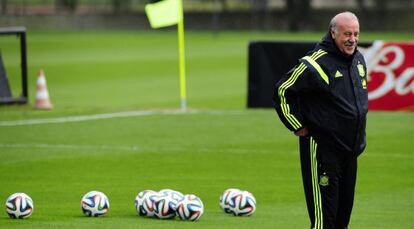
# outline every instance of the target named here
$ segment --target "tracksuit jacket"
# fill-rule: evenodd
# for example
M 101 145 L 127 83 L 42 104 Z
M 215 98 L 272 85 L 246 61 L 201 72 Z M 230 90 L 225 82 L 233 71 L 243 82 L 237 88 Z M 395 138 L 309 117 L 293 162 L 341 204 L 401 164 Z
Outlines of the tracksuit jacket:
M 348 57 L 342 54 L 335 44 L 328 31 L 320 43 L 316 45 L 314 50 L 304 57 L 300 59 L 298 64 L 291 70 L 277 83 L 274 98 L 274 106 L 281 120 L 289 130 L 294 131 L 307 127 L 310 134 L 319 144 L 343 153 L 347 156 L 357 157 L 364 149 L 366 145 L 366 138 L 365 131 L 368 108 L 367 75 L 366 65 L 362 55 L 357 49 L 353 55 Z

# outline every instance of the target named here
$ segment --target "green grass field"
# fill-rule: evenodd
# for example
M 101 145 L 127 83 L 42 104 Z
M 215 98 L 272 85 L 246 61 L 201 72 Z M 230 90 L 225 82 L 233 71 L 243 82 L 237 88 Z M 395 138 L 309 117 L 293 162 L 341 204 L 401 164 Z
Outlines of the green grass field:
M 179 108 L 179 90 L 176 34 L 172 32 L 137 32 L 119 31 L 75 32 L 29 31 L 28 38 L 30 85 L 30 104 L 25 106 L 0 106 L 0 201 L 4 202 L 9 195 L 15 192 L 25 192 L 33 198 L 35 207 L 32 217 L 25 220 L 10 220 L 4 210 L 0 211 L 0 228 L 287 228 L 291 229 L 308 228 L 308 220 L 300 173 L 297 139 L 283 127 L 272 109 L 246 109 L 247 73 L 247 45 L 249 40 L 318 40 L 324 33 L 274 33 L 226 32 L 216 36 L 206 32 L 190 32 L 186 35 L 188 103 L 193 112 L 176 114 L 163 112 Z M 368 148 L 360 158 L 356 198 L 350 228 L 363 229 L 413 228 L 414 210 L 414 156 L 413 152 L 414 126 L 414 115 L 410 113 L 370 112 L 368 124 Z M 134 207 L 134 199 L 138 192 L 147 189 L 157 189 L 170 188 L 197 195 L 204 201 L 205 211 L 200 221 L 194 223 L 177 220 L 156 220 L 137 216 Z M 219 207 L 218 198 L 224 190 L 231 187 L 249 190 L 257 198 L 257 211 L 252 217 L 240 218 L 225 214 Z M 80 208 L 80 199 L 87 191 L 100 190 L 109 197 L 111 207 L 108 215 L 101 218 L 84 218 Z M 144 115 L 74 122 L 4 126 L 18 120 L 40 120 L 127 111 L 154 111 L 149 115 Z M 37 72 L 41 67 L 45 70 L 50 96 L 55 108 L 51 111 L 38 111 L 33 109 Z M 365 35 L 364 40 L 382 39 L 407 40 L 413 34 L 371 34 Z M 10 40 L 0 42 L 4 60 L 15 58 Z M 19 61 L 7 61 L 12 68 L 9 75 L 16 74 Z

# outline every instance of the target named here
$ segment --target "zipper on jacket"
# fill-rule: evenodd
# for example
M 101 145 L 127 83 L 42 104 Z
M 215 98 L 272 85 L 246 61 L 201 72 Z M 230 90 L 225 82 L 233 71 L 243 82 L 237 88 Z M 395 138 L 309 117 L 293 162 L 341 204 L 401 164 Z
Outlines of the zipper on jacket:
M 355 90 L 357 90 L 358 89 L 355 80 L 353 76 L 353 70 L 352 65 L 353 67 L 353 60 L 349 66 L 348 65 L 348 70 L 349 76 L 351 79 L 350 84 L 351 82 L 351 87 L 354 97 L 354 103 L 356 107 L 357 111 L 357 118 L 356 131 L 355 135 L 352 149 L 354 154 L 356 154 L 357 150 L 357 139 L 359 139 L 359 135 L 360 119 L 360 110 L 358 102 L 357 94 Z

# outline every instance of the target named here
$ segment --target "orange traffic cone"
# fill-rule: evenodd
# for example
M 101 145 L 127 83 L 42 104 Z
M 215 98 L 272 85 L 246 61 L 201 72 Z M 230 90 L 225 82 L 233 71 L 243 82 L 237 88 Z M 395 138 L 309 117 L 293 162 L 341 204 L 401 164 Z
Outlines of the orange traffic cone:
M 50 101 L 49 96 L 48 90 L 47 88 L 46 81 L 43 69 L 42 68 L 39 72 L 37 82 L 37 86 L 36 103 L 35 108 L 38 109 L 42 109 L 49 110 L 53 108 L 53 106 Z

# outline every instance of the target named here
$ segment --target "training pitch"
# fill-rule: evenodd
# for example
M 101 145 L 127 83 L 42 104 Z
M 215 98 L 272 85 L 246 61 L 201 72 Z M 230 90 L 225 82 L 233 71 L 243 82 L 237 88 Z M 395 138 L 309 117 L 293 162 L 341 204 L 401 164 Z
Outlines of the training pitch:
M 7 197 L 14 192 L 25 192 L 34 200 L 34 214 L 27 220 L 11 220 L 3 208 L 0 212 L 0 228 L 249 228 L 272 228 L 295 229 L 309 227 L 300 171 L 297 139 L 283 127 L 272 109 L 246 109 L 247 73 L 247 45 L 249 40 L 302 39 L 317 41 L 324 33 L 287 34 L 283 33 L 226 32 L 218 34 L 206 32 L 190 32 L 186 34 L 188 104 L 190 109 L 186 113 L 179 110 L 179 91 L 177 40 L 175 32 L 102 32 L 37 31 L 28 33 L 30 104 L 26 106 L 0 106 L 0 201 L 3 206 Z M 414 113 L 371 112 L 368 117 L 368 146 L 359 161 L 356 197 L 350 228 L 376 229 L 381 228 L 412 228 L 414 215 L 414 156 L 413 152 L 414 126 Z M 158 190 L 168 188 L 198 195 L 204 203 L 204 214 L 198 222 L 186 222 L 178 220 L 156 220 L 137 216 L 134 206 L 134 197 L 144 189 Z M 239 188 L 252 192 L 257 199 L 257 210 L 252 217 L 235 217 L 224 213 L 219 206 L 219 197 L 226 188 Z M 83 215 L 80 205 L 81 197 L 90 190 L 100 190 L 108 196 L 110 203 L 109 214 L 101 218 L 88 218 Z M 33 109 L 37 70 L 44 68 L 51 100 L 55 108 L 51 111 L 38 111 Z M 365 39 L 408 39 L 413 34 L 368 34 Z M 7 43 L 0 42 L 4 59 L 17 55 Z M 12 68 L 8 74 L 17 74 L 19 62 L 7 62 Z

